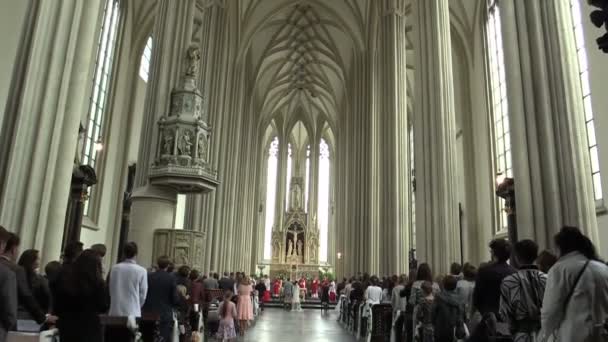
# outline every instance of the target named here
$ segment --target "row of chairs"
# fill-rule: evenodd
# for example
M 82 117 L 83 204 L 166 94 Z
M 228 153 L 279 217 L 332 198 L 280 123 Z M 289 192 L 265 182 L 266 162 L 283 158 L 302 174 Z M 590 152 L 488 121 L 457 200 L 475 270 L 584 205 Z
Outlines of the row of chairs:
M 368 305 L 363 301 L 351 301 L 342 295 L 339 309 L 340 313 L 339 320 L 343 327 L 357 337 L 363 337 L 370 342 L 390 342 L 392 323 L 392 305 L 388 303 L 375 304 L 371 306 L 371 315 L 366 315 L 364 311 Z M 371 329 L 367 328 L 371 325 Z

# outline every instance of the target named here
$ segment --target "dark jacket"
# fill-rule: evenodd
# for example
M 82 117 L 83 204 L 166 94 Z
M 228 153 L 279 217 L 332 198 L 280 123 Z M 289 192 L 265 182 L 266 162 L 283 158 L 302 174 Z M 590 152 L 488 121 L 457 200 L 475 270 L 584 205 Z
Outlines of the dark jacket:
M 234 288 L 235 280 L 230 278 L 224 277 L 219 280 L 219 288 L 225 291 L 234 291 Z
M 52 284 L 52 290 L 54 301 L 54 312 L 58 317 L 57 325 L 60 332 L 60 338 L 62 342 L 81 342 L 86 335 L 86 342 L 99 342 L 103 341 L 103 332 L 100 320 L 99 315 L 106 312 L 109 308 L 109 302 L 108 293 L 105 284 L 102 280 L 97 284 L 91 284 L 89 290 L 83 288 L 82 283 L 75 284 L 75 280 L 69 274 L 70 270 L 64 267 L 57 279 Z
M 4 341 L 6 337 L 7 332 L 15 328 L 17 320 L 17 282 L 15 273 L 7 267 L 0 264 L 0 341 Z
M 173 310 L 179 303 L 179 299 L 177 289 L 176 278 L 171 274 L 165 271 L 156 271 L 158 272 L 151 273 L 148 278 L 148 291 L 145 303 L 142 309 L 144 313 L 158 314 L 161 321 L 173 321 Z
M 494 313 L 497 317 L 499 308 L 501 284 L 504 278 L 516 272 L 515 269 L 506 263 L 493 263 L 479 269 L 476 280 L 475 288 L 473 294 L 473 306 L 483 315 L 489 313 Z
M 463 326 L 465 318 L 465 312 L 464 303 L 462 303 L 459 296 L 453 291 L 442 291 L 435 299 L 432 311 L 431 318 L 434 330 L 435 341 L 448 342 L 455 341 L 455 329 L 463 329 Z
M 14 272 L 17 280 L 18 300 L 19 312 L 18 314 L 20 319 L 32 319 L 41 324 L 46 321 L 46 313 L 41 309 L 32 293 L 32 292 L 26 278 L 25 270 L 17 264 L 3 257 L 0 258 L 0 262 Z

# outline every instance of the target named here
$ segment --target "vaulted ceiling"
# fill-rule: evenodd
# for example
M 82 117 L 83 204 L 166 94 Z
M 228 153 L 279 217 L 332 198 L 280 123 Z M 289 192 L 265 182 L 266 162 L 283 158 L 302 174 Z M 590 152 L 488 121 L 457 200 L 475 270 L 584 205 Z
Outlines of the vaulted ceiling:
M 246 32 L 251 32 L 248 49 L 255 82 L 254 89 L 259 111 L 266 119 L 280 114 L 285 117 L 287 122 L 294 122 L 299 119 L 312 123 L 321 118 L 325 121 L 335 122 L 346 88 L 347 76 L 355 51 L 362 49 L 364 38 L 364 21 L 367 1 L 346 0 L 324 1 L 277 1 L 253 0 L 248 3 L 243 14 Z

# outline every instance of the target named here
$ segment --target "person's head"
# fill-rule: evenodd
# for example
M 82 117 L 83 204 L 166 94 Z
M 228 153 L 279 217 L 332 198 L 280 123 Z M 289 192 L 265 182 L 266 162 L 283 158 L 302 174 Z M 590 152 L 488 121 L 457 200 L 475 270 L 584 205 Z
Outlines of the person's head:
M 137 256 L 138 252 L 138 247 L 136 243 L 134 242 L 128 242 L 124 245 L 123 250 L 123 255 L 124 259 L 133 259 Z
M 574 252 L 579 252 L 589 259 L 594 260 L 599 260 L 595 247 L 589 238 L 583 235 L 579 228 L 566 226 L 562 228 L 558 234 L 556 234 L 554 239 L 561 256 Z
M 157 262 L 158 271 L 159 270 L 164 271 L 168 271 L 168 269 L 171 263 L 171 261 L 169 257 L 165 255 L 158 257 Z
M 475 281 L 477 271 L 475 267 L 471 264 L 470 263 L 466 263 L 463 267 L 463 276 L 465 280 L 470 281 Z
M 455 275 L 457 276 L 461 274 L 463 268 L 461 264 L 455 262 L 451 264 L 450 269 L 450 273 L 451 275 Z
M 73 263 L 83 251 L 83 243 L 78 241 L 71 241 L 73 242 L 68 242 L 65 247 L 63 253 L 63 262 L 66 263 Z
M 432 282 L 428 281 L 424 281 L 421 285 L 421 289 L 424 296 L 428 296 L 432 294 L 433 293 L 433 289 Z
M 86 249 L 76 259 L 73 264 L 74 275 L 77 281 L 82 284 L 84 292 L 88 292 L 93 291 L 97 285 L 103 282 L 101 259 L 98 254 L 98 253 L 90 249 Z
M 242 276 L 240 280 L 240 284 L 245 285 L 249 285 L 251 281 L 250 281 L 249 277 L 245 276 Z
M 168 266 L 166 270 L 167 272 L 172 273 L 174 272 L 175 264 L 174 265 L 173 261 L 170 261 Z
M 235 273 L 234 272 L 230 272 L 230 278 L 234 279 L 235 277 Z
M 451 275 L 447 275 L 443 280 L 443 287 L 445 291 L 449 291 L 450 292 L 456 290 L 458 280 L 455 276 Z
M 190 272 L 190 273 L 189 277 L 191 281 L 195 281 L 199 280 L 200 276 L 200 272 L 198 270 L 194 269 L 193 268 Z
M 558 258 L 554 254 L 547 250 L 543 250 L 539 255 L 536 261 L 540 271 L 544 273 L 548 273 L 552 266 L 557 262 Z
M 191 270 L 189 266 L 184 265 L 179 267 L 177 273 L 180 277 L 187 278 L 189 277 L 190 273 Z
M 19 236 L 16 234 L 11 232 L 6 242 L 6 243 L 3 254 L 13 261 L 17 261 L 16 260 L 19 254 L 20 248 L 20 244 L 21 242 Z
M 0 254 L 2 254 L 3 253 L 6 246 L 6 244 L 10 236 L 10 234 L 7 229 L 6 229 L 2 226 L 0 226 Z
M 224 272 L 223 275 L 223 277 L 227 278 L 228 276 L 229 278 L 229 273 L 228 272 Z
M 105 245 L 103 244 L 93 244 L 90 249 L 94 251 L 103 259 L 105 256 L 107 252 L 107 249 Z
M 425 263 L 421 263 L 418 268 L 416 278 L 416 280 L 421 281 L 427 281 L 432 282 L 433 280 L 433 276 L 432 271 L 429 264 Z
M 30 249 L 25 251 L 21 255 L 19 259 L 18 264 L 23 267 L 25 271 L 29 278 L 34 274 L 38 273 L 40 265 L 39 250 Z
M 512 247 L 511 243 L 507 240 L 502 238 L 492 240 L 489 246 L 491 251 L 492 257 L 494 260 L 500 263 L 506 263 L 509 259 L 511 255 L 511 251 Z
M 213 278 L 217 280 L 219 279 L 219 274 L 217 273 L 213 273 Z
M 517 242 L 513 247 L 514 256 L 516 260 L 516 264 L 520 266 L 528 265 L 532 265 L 538 256 L 538 244 L 531 240 L 526 239 Z
M 52 261 L 46 264 L 44 271 L 46 276 L 46 278 L 50 281 L 48 282 L 53 282 L 57 277 L 60 271 L 62 266 L 60 262 L 58 261 Z

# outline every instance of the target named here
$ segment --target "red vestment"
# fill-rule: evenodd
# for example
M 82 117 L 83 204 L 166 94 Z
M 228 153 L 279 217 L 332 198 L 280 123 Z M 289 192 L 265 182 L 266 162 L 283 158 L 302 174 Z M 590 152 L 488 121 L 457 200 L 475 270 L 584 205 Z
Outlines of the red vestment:
M 319 281 L 315 279 L 315 280 L 312 281 L 311 287 L 311 291 L 313 294 L 317 294 L 318 292 L 319 285 Z
M 279 296 L 280 294 L 281 285 L 279 280 L 276 280 L 274 284 L 273 285 L 273 293 L 275 296 Z

